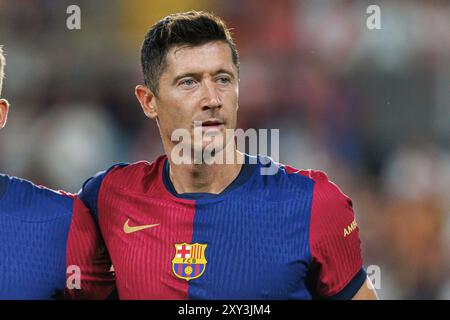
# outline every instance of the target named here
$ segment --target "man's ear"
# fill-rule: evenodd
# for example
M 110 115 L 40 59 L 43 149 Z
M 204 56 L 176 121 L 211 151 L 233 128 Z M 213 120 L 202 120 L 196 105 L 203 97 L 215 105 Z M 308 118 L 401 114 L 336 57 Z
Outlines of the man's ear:
M 147 86 L 143 85 L 137 85 L 135 89 L 135 94 L 140 103 L 142 108 L 144 112 L 147 117 L 153 119 L 157 117 L 157 108 L 156 97 Z
M 4 127 L 6 123 L 9 109 L 9 105 L 8 101 L 4 99 L 0 99 L 0 129 Z

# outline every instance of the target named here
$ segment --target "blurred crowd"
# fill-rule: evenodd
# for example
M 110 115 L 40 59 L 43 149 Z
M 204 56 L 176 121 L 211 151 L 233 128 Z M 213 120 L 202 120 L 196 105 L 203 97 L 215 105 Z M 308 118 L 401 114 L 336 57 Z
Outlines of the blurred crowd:
M 17 1 L 0 0 L 0 41 L 7 55 L 6 78 L 2 95 L 12 104 L 8 125 L 0 134 L 0 171 L 29 179 L 53 188 L 76 192 L 85 179 L 117 162 L 151 160 L 163 152 L 156 124 L 145 118 L 134 95 L 134 86 L 142 82 L 139 58 L 139 48 L 147 29 L 157 20 L 170 13 L 192 9 L 212 11 L 222 16 L 231 28 L 240 53 L 241 69 L 239 128 L 280 129 L 280 161 L 297 167 L 323 170 L 352 199 L 361 233 L 365 266 L 380 266 L 381 286 L 377 292 L 383 299 L 450 299 L 450 1 L 376 1 L 381 10 L 381 30 L 369 30 L 366 25 L 370 1 L 256 0 L 203 1 L 199 0 L 149 1 L 144 0 L 78 1 L 25 0 Z M 81 9 L 81 30 L 68 30 L 66 7 L 76 3 Z

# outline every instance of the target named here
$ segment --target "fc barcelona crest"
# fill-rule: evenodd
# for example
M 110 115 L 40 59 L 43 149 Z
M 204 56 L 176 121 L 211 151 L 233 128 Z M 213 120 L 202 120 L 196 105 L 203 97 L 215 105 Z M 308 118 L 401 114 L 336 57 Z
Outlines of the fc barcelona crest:
M 174 274 L 179 278 L 187 280 L 187 281 L 198 278 L 204 273 L 206 266 L 205 249 L 206 251 L 207 244 L 202 244 L 196 243 L 194 244 L 183 243 L 179 244 L 175 244 L 175 250 L 176 248 L 175 256 L 172 261 L 172 265 Z

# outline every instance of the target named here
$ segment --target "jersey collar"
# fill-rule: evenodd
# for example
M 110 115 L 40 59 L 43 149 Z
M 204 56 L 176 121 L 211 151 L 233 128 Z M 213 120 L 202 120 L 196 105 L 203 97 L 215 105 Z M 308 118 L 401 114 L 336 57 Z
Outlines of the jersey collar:
M 232 183 L 225 188 L 222 192 L 218 194 L 210 193 L 205 193 L 201 192 L 197 193 L 185 193 L 179 194 L 175 189 L 170 179 L 169 174 L 170 165 L 167 157 L 164 162 L 162 176 L 164 184 L 167 190 L 173 195 L 178 198 L 191 200 L 195 200 L 217 198 L 222 196 L 237 188 L 245 183 L 252 175 L 256 169 L 257 165 L 250 162 L 250 157 L 246 154 L 244 154 L 245 159 L 240 171 L 239 175 L 234 179 Z

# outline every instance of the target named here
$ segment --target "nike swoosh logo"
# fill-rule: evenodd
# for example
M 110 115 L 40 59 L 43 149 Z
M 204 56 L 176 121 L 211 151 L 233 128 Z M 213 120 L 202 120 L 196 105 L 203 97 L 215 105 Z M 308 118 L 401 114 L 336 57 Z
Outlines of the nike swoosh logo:
M 127 234 L 133 233 L 136 232 L 150 228 L 155 227 L 161 225 L 159 224 L 146 225 L 136 226 L 129 226 L 129 220 L 131 219 L 127 219 L 123 227 L 123 231 Z

